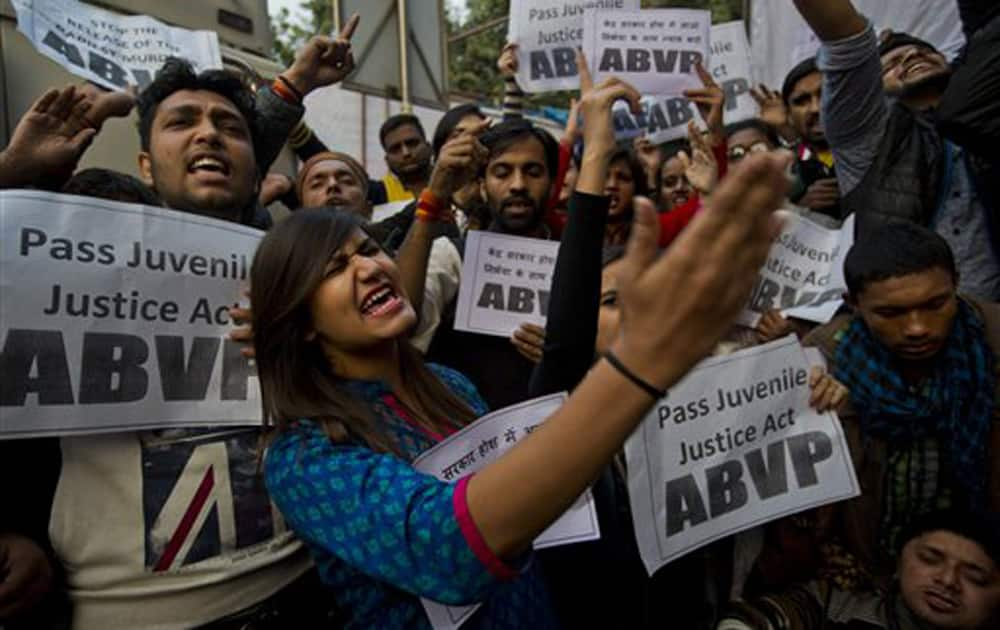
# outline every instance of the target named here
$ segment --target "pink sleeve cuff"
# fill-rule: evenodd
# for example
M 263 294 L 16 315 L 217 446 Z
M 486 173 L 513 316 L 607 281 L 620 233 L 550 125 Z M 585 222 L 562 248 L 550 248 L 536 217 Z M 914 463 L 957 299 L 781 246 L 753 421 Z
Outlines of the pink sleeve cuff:
M 485 542 L 469 511 L 466 498 L 467 486 L 471 475 L 461 479 L 457 484 L 453 496 L 453 506 L 455 515 L 464 538 L 476 557 L 489 571 L 495 577 L 502 580 L 510 580 L 516 577 L 518 572 L 495 555 Z

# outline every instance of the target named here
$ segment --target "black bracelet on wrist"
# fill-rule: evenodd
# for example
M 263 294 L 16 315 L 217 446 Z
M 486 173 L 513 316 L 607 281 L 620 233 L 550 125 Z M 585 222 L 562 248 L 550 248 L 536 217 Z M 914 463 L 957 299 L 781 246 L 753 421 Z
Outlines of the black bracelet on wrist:
M 301 104 L 304 100 L 304 96 L 301 91 L 292 84 L 292 82 L 282 75 L 279 74 L 277 77 L 298 99 Z
M 637 375 L 626 367 L 613 353 L 609 351 L 604 356 L 608 363 L 635 385 L 656 400 L 666 397 L 668 393 L 666 389 L 658 389 Z

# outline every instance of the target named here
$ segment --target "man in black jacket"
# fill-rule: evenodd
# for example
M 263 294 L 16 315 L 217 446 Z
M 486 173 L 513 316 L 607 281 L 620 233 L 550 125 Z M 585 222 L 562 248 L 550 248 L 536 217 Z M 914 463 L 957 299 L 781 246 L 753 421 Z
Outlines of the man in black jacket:
M 858 233 L 866 232 L 892 218 L 910 220 L 932 228 L 946 239 L 957 257 L 962 290 L 988 300 L 1000 300 L 1000 200 L 995 161 L 943 138 L 933 116 L 953 74 L 945 58 L 928 43 L 905 34 L 891 33 L 878 40 L 872 24 L 855 10 L 849 0 L 795 0 L 796 6 L 822 41 L 817 63 L 824 75 L 823 118 L 835 159 L 844 215 L 856 212 Z

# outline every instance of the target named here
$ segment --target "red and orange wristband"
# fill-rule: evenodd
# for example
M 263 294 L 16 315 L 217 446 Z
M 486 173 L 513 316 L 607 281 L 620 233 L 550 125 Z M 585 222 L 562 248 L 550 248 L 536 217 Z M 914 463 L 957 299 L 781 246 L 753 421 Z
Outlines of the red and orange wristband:
M 437 198 L 430 189 L 424 189 L 418 199 L 415 215 L 416 220 L 424 222 L 449 222 L 453 220 L 453 216 L 450 207 Z

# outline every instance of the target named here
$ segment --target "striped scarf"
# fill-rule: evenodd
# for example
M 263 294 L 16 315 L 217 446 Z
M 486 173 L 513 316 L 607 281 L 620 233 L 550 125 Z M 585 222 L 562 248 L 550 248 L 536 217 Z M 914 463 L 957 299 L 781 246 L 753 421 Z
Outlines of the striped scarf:
M 986 341 L 983 323 L 967 303 L 961 301 L 947 344 L 935 361 L 933 374 L 917 389 L 910 388 L 897 368 L 892 353 L 877 341 L 859 316 L 855 317 L 836 348 L 834 376 L 849 389 L 852 402 L 859 414 L 864 437 L 876 437 L 888 443 L 890 463 L 899 464 L 902 453 L 912 454 L 916 442 L 936 441 L 951 467 L 951 477 L 968 501 L 967 509 L 984 509 L 986 502 L 987 458 L 996 384 L 993 353 Z M 887 497 L 900 504 L 885 506 L 889 514 L 897 514 L 907 521 L 924 507 L 922 497 L 911 496 L 909 501 L 891 481 Z M 938 479 L 929 480 L 928 475 L 941 473 L 939 466 L 917 466 L 920 470 L 908 470 L 907 477 L 923 475 L 926 482 L 913 484 L 917 487 L 928 485 L 938 486 Z

